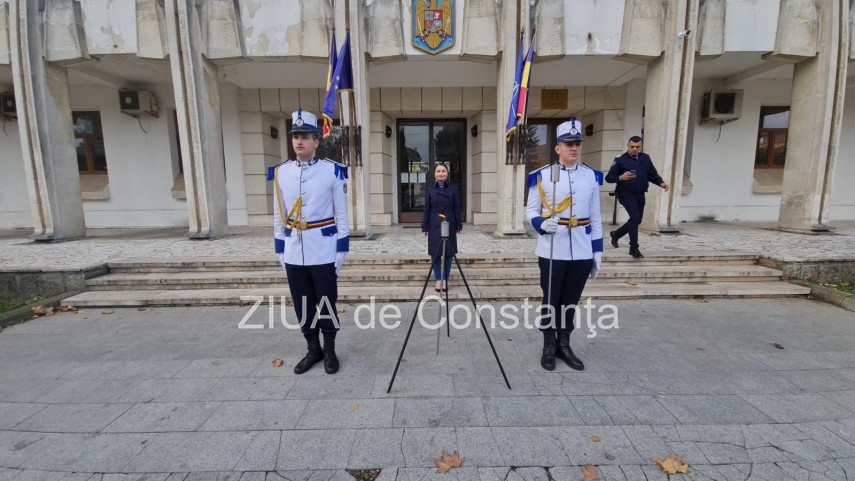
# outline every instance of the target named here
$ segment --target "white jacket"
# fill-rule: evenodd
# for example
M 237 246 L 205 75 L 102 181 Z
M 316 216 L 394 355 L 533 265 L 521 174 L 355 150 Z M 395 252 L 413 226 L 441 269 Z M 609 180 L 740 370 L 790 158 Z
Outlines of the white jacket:
M 603 181 L 603 173 L 583 164 L 577 164 L 569 169 L 562 166 L 560 172 L 560 180 L 555 185 L 558 196 L 553 195 L 553 184 L 550 178 L 550 166 L 548 165 L 529 174 L 528 179 L 529 191 L 526 208 L 526 218 L 540 235 L 537 244 L 536 253 L 539 257 L 550 258 L 550 238 L 554 237 L 553 260 L 574 260 L 593 259 L 593 252 L 603 252 L 603 236 L 600 206 L 600 193 L 599 188 Z M 576 226 L 571 229 L 566 225 L 559 225 L 558 231 L 552 235 L 544 233 L 540 228 L 553 204 L 553 197 L 556 205 L 566 198 L 572 191 L 572 216 L 583 222 L 587 220 L 588 224 Z M 557 213 L 559 219 L 568 220 L 571 215 L 571 205 Z M 538 187 L 539 178 L 548 205 L 544 206 Z
M 306 266 L 335 263 L 337 252 L 347 252 L 349 248 L 349 228 L 347 206 L 347 167 L 328 159 L 316 158 L 309 162 L 290 160 L 270 168 L 268 175 L 274 182 L 274 233 L 276 253 L 284 252 L 286 264 Z M 320 222 L 328 225 L 304 230 L 288 227 L 288 221 Z M 287 219 L 299 197 L 303 199 L 299 219 Z

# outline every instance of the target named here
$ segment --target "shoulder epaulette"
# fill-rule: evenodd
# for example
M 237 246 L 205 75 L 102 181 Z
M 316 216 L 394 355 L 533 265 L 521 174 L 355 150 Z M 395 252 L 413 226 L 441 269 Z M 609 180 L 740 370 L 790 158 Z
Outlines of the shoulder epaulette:
M 527 177 L 527 183 L 528 187 L 532 187 L 537 185 L 538 178 L 542 177 L 542 171 L 545 169 L 550 167 L 550 163 L 544 166 L 531 172 Z
M 267 168 L 267 180 L 270 181 L 274 179 L 274 176 L 276 168 L 287 163 L 291 161 L 292 160 L 286 160 L 280 163 Z
M 346 165 L 327 158 L 323 158 L 322 160 L 332 164 L 335 168 L 334 172 L 335 176 L 342 180 L 348 180 L 348 168 Z
M 604 181 L 604 173 L 596 169 L 585 163 L 582 164 L 582 165 L 593 171 L 596 180 L 599 185 L 603 185 Z

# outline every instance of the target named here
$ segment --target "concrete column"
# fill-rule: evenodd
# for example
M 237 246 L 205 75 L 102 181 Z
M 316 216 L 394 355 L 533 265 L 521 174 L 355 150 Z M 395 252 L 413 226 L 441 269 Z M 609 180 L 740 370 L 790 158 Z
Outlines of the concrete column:
M 395 122 L 387 115 L 377 109 L 372 108 L 371 116 L 370 151 L 370 161 L 366 167 L 370 169 L 371 182 L 370 186 L 371 214 L 370 223 L 374 225 L 393 225 L 393 186 L 395 181 L 393 165 L 392 138 L 386 136 L 386 126 L 390 127 L 393 136 L 395 132 Z
M 166 0 L 166 21 L 179 133 L 184 167 L 188 211 L 189 237 L 196 239 L 210 239 L 227 234 L 227 210 L 224 160 L 219 95 L 216 66 L 201 54 L 207 49 L 202 40 L 202 28 L 204 24 L 195 0 Z
M 366 35 L 363 19 L 363 2 L 354 0 L 348 2 L 336 2 L 336 32 L 346 32 L 348 26 L 351 37 L 351 56 L 353 71 L 354 89 L 352 93 L 345 92 L 342 101 L 346 101 L 348 95 L 353 95 L 354 99 L 356 124 L 361 130 L 361 143 L 356 146 L 360 150 L 361 164 L 352 158 L 349 170 L 348 194 L 350 207 L 349 216 L 351 236 L 370 236 L 370 200 L 371 150 L 370 145 L 371 135 L 371 117 L 366 58 L 364 53 L 367 47 Z M 345 35 L 341 34 L 336 36 L 343 43 Z M 343 10 L 346 6 L 350 10 Z
M 504 37 L 501 41 L 503 52 L 498 62 L 498 71 L 499 79 L 496 95 L 497 111 L 496 122 L 498 135 L 496 136 L 497 189 L 498 200 L 497 205 L 497 233 L 503 235 L 524 234 L 525 208 L 524 191 L 525 183 L 525 165 L 506 165 L 506 144 L 504 135 L 511 98 L 511 89 L 515 73 L 519 41 L 517 36 L 521 26 L 528 27 L 528 1 L 508 0 L 502 3 L 502 29 Z M 525 35 L 529 35 L 527 27 Z
M 18 114 L 18 120 L 28 193 L 30 200 L 35 239 L 47 241 L 81 237 L 86 234 L 72 124 L 67 69 L 44 61 L 44 33 L 41 28 L 39 3 L 27 0 L 12 0 L 10 4 L 10 35 L 13 77 Z
M 652 184 L 647 199 L 642 226 L 647 229 L 664 232 L 676 232 L 680 230 L 680 219 L 679 212 L 689 116 L 689 109 L 696 47 L 694 34 L 688 36 L 679 34 L 689 30 L 696 33 L 698 17 L 698 0 L 668 0 L 667 14 L 664 20 L 663 53 L 647 65 L 647 80 L 645 108 L 645 128 L 644 149 L 651 157 L 660 175 L 672 187 L 667 193 Z M 653 4 L 659 4 L 659 0 L 653 0 Z
M 781 230 L 798 232 L 827 231 L 828 227 L 832 181 L 837 159 L 849 53 L 849 2 L 845 0 L 831 0 L 815 4 L 819 14 L 817 54 L 794 65 L 790 123 L 778 224 Z M 800 45 L 799 39 L 795 38 L 784 44 Z M 781 15 L 788 14 L 782 9 Z
M 280 110 L 280 89 L 240 89 L 238 93 L 238 104 L 240 124 L 241 146 L 244 168 L 244 176 L 248 222 L 252 226 L 272 226 L 273 202 L 273 183 L 266 180 L 267 168 L 277 164 L 287 157 L 283 152 L 287 153 L 287 147 L 284 143 L 290 140 L 284 128 L 279 128 L 279 119 L 270 114 Z M 272 126 L 279 129 L 280 139 L 273 139 L 270 134 Z

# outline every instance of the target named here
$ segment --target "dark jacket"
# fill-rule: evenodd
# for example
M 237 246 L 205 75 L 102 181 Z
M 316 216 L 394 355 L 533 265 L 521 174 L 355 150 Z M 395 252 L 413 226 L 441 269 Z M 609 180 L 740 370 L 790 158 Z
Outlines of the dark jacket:
M 626 152 L 621 155 L 616 157 L 606 177 L 607 183 L 617 183 L 616 192 L 646 193 L 648 189 L 648 183 L 652 183 L 660 187 L 664 181 L 657 172 L 649 156 L 643 152 L 639 154 L 637 159 L 633 158 Z M 623 181 L 619 179 L 620 175 L 628 171 L 632 171 L 636 171 L 636 179 L 628 181 Z
M 460 197 L 458 189 L 455 185 L 447 183 L 445 189 L 435 185 L 427 189 L 421 228 L 421 232 L 428 232 L 428 254 L 433 257 L 440 251 L 441 239 L 441 219 L 438 214 L 444 214 L 449 224 L 449 237 L 446 247 L 446 255 L 449 256 L 457 253 L 456 232 L 463 229 L 460 208 Z

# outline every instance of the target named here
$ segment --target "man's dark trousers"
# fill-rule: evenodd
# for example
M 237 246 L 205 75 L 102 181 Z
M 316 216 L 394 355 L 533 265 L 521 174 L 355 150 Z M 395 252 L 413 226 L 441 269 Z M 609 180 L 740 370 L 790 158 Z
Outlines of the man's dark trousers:
M 545 294 L 542 305 L 547 306 L 548 299 L 551 303 L 556 319 L 554 325 L 546 325 L 552 318 L 546 317 L 549 313 L 545 307 L 540 310 L 541 323 L 540 330 L 546 332 L 560 330 L 566 330 L 572 332 L 574 328 L 575 309 L 569 309 L 562 313 L 564 306 L 577 306 L 588 277 L 593 266 L 593 259 L 573 260 L 553 260 L 552 273 L 552 294 L 549 300 Z M 549 284 L 549 258 L 539 257 L 540 283 L 543 292 L 547 295 Z
M 630 248 L 636 249 L 639 247 L 638 240 L 638 229 L 643 217 L 645 202 L 645 193 L 621 192 L 617 192 L 618 200 L 629 215 L 629 220 L 623 225 L 615 231 L 617 238 L 621 238 L 628 233 L 630 240 Z
M 315 333 L 319 330 L 325 333 L 332 333 L 338 330 L 339 323 L 336 310 L 337 288 L 337 280 L 334 263 L 328 264 L 305 266 L 286 264 L 286 272 L 298 322 L 304 321 L 301 328 L 304 335 Z M 314 321 L 316 323 L 315 327 L 311 328 Z M 322 300 L 326 296 L 326 303 Z M 331 321 L 335 318 L 336 322 Z

